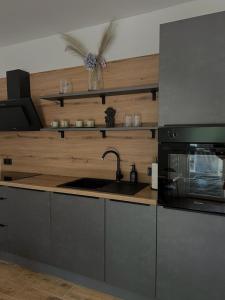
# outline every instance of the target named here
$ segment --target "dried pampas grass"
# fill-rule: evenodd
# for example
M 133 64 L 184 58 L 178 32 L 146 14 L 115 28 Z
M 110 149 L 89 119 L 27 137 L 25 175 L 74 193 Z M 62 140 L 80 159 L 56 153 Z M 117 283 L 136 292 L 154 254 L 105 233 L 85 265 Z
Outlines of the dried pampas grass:
M 110 23 L 104 32 L 102 38 L 100 42 L 98 53 L 97 55 L 92 54 L 92 53 L 87 51 L 86 47 L 76 38 L 68 34 L 62 34 L 61 36 L 66 43 L 66 46 L 65 51 L 69 51 L 71 53 L 75 55 L 78 55 L 84 60 L 85 66 L 90 69 L 93 64 L 88 65 L 87 62 L 91 60 L 86 58 L 88 57 L 91 58 L 91 56 L 96 59 L 100 67 L 103 68 L 106 66 L 105 62 L 104 55 L 111 45 L 115 38 L 115 22 L 114 20 L 110 22 Z

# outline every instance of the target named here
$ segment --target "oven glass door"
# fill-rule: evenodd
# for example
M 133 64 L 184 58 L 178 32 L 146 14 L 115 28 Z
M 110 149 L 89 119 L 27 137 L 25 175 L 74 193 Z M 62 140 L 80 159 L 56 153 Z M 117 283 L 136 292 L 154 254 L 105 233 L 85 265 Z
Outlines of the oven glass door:
M 200 206 L 207 206 L 207 211 L 210 205 L 212 210 L 215 209 L 225 203 L 224 191 L 225 187 L 224 181 L 225 175 L 225 166 L 224 162 L 225 156 L 225 144 L 197 144 L 175 143 L 162 143 L 159 147 L 159 203 L 169 206 L 181 207 L 201 210 Z M 219 208 L 219 210 L 223 209 L 225 208 Z

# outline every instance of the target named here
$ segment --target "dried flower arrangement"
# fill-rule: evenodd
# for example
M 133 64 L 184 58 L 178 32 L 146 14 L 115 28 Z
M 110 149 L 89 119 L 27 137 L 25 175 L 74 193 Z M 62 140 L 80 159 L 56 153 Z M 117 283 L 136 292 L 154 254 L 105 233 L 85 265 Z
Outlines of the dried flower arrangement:
M 73 54 L 78 55 L 83 59 L 85 67 L 89 72 L 89 90 L 93 90 L 103 88 L 103 81 L 102 72 L 106 67 L 106 61 L 104 55 L 111 45 L 115 37 L 115 22 L 111 21 L 107 28 L 105 30 L 102 37 L 97 55 L 87 51 L 85 47 L 79 40 L 72 36 L 68 34 L 62 34 L 62 38 L 63 38 L 67 45 L 65 49 Z

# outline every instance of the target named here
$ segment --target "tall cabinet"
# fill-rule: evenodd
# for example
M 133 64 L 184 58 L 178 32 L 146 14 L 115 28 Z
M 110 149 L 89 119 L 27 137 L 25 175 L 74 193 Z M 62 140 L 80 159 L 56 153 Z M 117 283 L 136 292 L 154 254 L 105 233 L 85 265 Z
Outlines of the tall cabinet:
M 159 125 L 174 124 L 196 124 L 225 123 L 225 40 L 224 36 L 225 20 L 225 11 L 219 13 L 193 18 L 161 25 L 160 40 L 160 83 L 159 87 L 160 93 L 159 112 L 160 118 Z
M 157 299 L 162 300 L 220 300 L 225 299 L 225 216 L 170 209 L 159 207 L 158 213 L 157 262 Z

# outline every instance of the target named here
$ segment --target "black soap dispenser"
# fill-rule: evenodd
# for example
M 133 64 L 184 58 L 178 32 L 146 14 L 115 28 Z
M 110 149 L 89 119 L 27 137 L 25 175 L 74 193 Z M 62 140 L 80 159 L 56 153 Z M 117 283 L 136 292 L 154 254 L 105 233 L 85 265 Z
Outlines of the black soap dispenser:
M 130 174 L 130 183 L 133 183 L 134 184 L 138 182 L 138 173 L 137 173 L 135 164 L 132 164 Z

